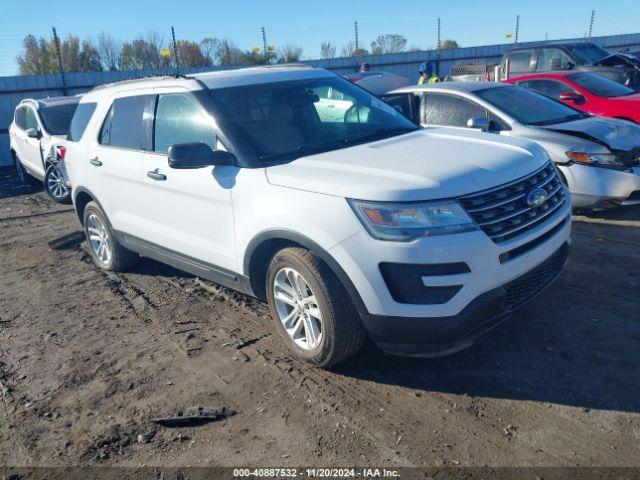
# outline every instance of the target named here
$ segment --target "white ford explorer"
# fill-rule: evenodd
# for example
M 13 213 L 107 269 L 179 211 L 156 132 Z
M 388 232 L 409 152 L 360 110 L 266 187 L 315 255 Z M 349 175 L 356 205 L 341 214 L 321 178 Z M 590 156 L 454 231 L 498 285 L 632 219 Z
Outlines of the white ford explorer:
M 569 195 L 544 149 L 528 141 L 444 128 L 418 129 L 397 111 L 359 87 L 326 70 L 300 66 L 279 66 L 136 80 L 98 87 L 83 97 L 71 123 L 66 156 L 75 207 L 83 225 L 95 264 L 106 270 L 120 270 L 132 266 L 140 256 L 152 258 L 269 302 L 275 327 L 294 354 L 318 366 L 328 367 L 356 353 L 368 335 L 384 352 L 425 357 L 458 351 L 545 289 L 560 272 L 567 258 L 571 224 Z M 349 104 L 338 117 L 324 100 L 337 95 Z

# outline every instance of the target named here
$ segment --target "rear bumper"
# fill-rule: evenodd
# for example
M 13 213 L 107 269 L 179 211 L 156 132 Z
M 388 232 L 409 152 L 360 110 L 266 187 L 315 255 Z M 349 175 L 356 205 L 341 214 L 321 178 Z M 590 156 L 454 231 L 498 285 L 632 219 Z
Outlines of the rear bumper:
M 476 338 L 505 320 L 508 316 L 543 292 L 560 273 L 568 258 L 569 244 L 565 242 L 553 255 L 530 271 L 506 284 L 493 289 L 479 296 L 472 301 L 459 313 L 453 316 L 424 318 L 375 315 L 366 315 L 363 320 L 370 335 L 379 348 L 385 352 L 398 355 L 427 357 L 451 354 L 470 346 Z

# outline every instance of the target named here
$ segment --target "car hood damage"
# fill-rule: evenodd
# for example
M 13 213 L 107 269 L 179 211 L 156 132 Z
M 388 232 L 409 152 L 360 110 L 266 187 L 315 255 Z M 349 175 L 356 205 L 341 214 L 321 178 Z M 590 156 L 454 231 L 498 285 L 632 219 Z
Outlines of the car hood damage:
M 267 180 L 274 185 L 356 199 L 386 201 L 413 201 L 451 198 L 498 186 L 522 177 L 543 166 L 548 159 L 546 152 L 538 145 L 528 141 L 514 138 L 494 138 L 489 135 L 461 129 L 431 128 L 383 140 L 301 158 L 289 163 L 266 168 Z
M 636 152 L 640 150 L 640 126 L 628 121 L 595 117 L 591 117 L 583 119 L 559 124 L 545 126 L 544 129 L 580 138 L 594 142 L 604 146 L 614 152 L 621 152 L 626 159 L 625 164 L 629 166 L 633 166 L 638 164 Z

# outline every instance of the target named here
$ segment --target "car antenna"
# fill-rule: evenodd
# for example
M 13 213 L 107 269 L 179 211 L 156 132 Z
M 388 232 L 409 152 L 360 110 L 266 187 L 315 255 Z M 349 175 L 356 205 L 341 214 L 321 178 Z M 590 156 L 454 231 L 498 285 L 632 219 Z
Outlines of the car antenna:
M 175 35 L 175 31 L 173 26 L 171 26 L 172 39 L 173 43 L 173 47 L 175 62 L 175 75 L 176 77 L 180 77 L 180 66 L 177 48 Z

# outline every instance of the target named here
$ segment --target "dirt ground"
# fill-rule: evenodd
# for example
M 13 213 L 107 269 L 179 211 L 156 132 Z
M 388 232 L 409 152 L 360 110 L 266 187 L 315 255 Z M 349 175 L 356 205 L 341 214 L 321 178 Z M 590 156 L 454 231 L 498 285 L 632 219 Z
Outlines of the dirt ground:
M 39 189 L 23 190 L 6 178 L 0 180 L 0 466 L 106 465 L 358 466 L 640 466 L 640 208 L 627 208 L 596 215 L 575 217 L 572 252 L 567 269 L 547 292 L 514 317 L 461 353 L 439 359 L 409 359 L 383 355 L 372 346 L 331 373 L 292 360 L 271 329 L 268 309 L 264 304 L 147 259 L 125 274 L 104 273 L 93 266 L 83 244 L 73 240 L 55 250 L 47 242 L 81 229 L 71 207 L 51 203 Z M 153 424 L 152 419 L 198 408 L 212 409 L 224 406 L 238 413 L 225 420 L 193 428 L 170 429 Z

